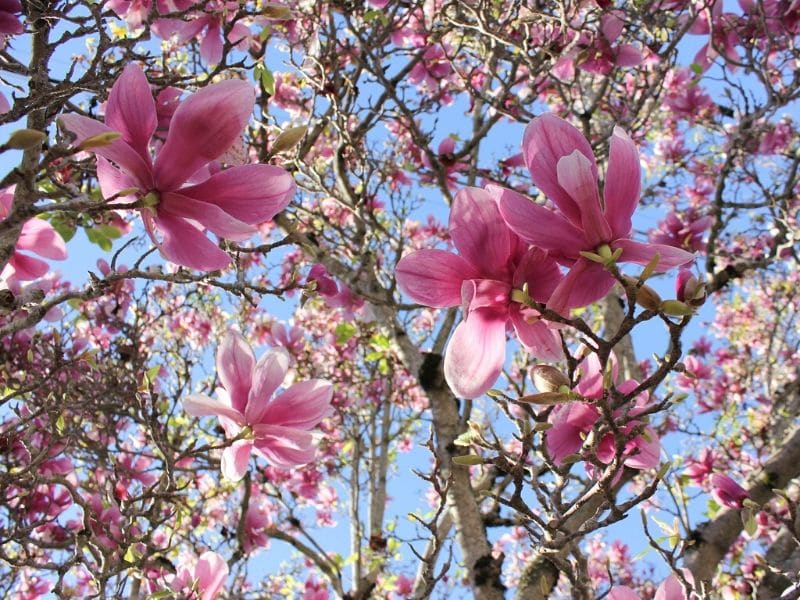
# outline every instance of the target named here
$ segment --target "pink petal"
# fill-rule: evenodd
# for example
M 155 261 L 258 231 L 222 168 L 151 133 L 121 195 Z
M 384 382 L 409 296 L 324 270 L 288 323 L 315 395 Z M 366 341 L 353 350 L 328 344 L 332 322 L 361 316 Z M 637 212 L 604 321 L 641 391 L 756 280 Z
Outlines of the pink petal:
M 596 169 L 586 156 L 577 150 L 559 160 L 556 168 L 559 185 L 566 191 L 579 207 L 582 229 L 590 246 L 594 248 L 603 243 L 611 241 L 612 237 L 611 230 L 602 212 L 597 188 Z
M 640 435 L 626 445 L 626 456 L 631 455 L 625 461 L 625 465 L 631 468 L 638 469 L 648 469 L 656 467 L 659 463 L 661 447 L 660 441 L 658 436 L 654 429 L 650 427 L 646 427 L 644 436 Z
M 548 419 L 553 426 L 545 432 L 546 447 L 551 458 L 558 466 L 566 456 L 577 453 L 583 445 L 581 434 L 590 431 L 599 417 L 597 410 L 589 405 L 581 402 L 572 402 L 568 404 L 557 406 L 553 411 Z
M 445 378 L 451 389 L 457 396 L 468 399 L 478 397 L 492 387 L 501 372 L 505 357 L 507 312 L 484 308 L 471 311 L 465 320 L 457 326 L 445 352 L 444 367 Z
M 587 398 L 597 400 L 602 398 L 604 390 L 603 385 L 603 369 L 597 354 L 591 351 L 581 362 L 578 367 L 580 374 L 580 379 L 575 389 L 577 393 Z M 619 364 L 613 351 L 608 358 L 611 365 L 611 378 L 612 382 L 616 382 L 619 372 Z M 639 383 L 633 382 L 635 387 Z
M 263 423 L 283 426 L 303 430 L 308 430 L 317 426 L 320 421 L 330 412 L 330 405 L 333 395 L 333 387 L 329 382 L 318 379 L 312 379 L 294 384 L 271 401 L 259 421 Z
M 207 64 L 213 65 L 217 65 L 221 62 L 223 51 L 223 45 L 222 36 L 218 19 L 212 19 L 209 23 L 208 28 L 200 43 L 200 55 Z
M 13 277 L 18 280 L 23 281 L 28 281 L 38 279 L 46 275 L 49 270 L 49 265 L 44 261 L 16 252 L 11 255 L 8 265 L 12 267 L 14 271 Z
M 223 451 L 221 461 L 221 472 L 226 479 L 236 482 L 242 479 L 247 471 L 252 448 L 254 444 L 253 440 L 246 439 L 236 441 L 230 446 Z
M 462 303 L 466 312 L 481 308 L 496 308 L 505 310 L 509 304 L 509 300 L 511 288 L 509 284 L 504 282 L 487 279 L 474 279 L 463 282 L 461 291 Z
M 255 92 L 250 84 L 241 80 L 228 80 L 206 87 L 192 95 L 180 104 L 173 115 L 166 141 L 155 161 L 155 178 L 158 189 L 163 191 L 176 189 L 209 162 L 219 157 L 236 141 L 248 122 L 255 100 Z
M 309 463 L 314 459 L 316 452 L 313 435 L 307 431 L 276 425 L 260 424 L 254 426 L 254 432 L 256 436 L 255 447 L 263 456 L 276 465 L 284 467 L 291 467 Z
M 143 159 L 146 163 L 150 164 L 149 142 L 156 128 L 157 122 L 155 104 L 151 90 L 146 77 L 140 67 L 134 63 L 130 63 L 124 70 L 112 87 L 109 96 L 106 108 L 105 123 L 112 129 L 121 133 L 124 139 Z
M 404 256 L 397 264 L 395 275 L 398 287 L 414 301 L 430 307 L 443 308 L 460 305 L 461 301 L 461 287 L 464 280 L 478 277 L 478 272 L 465 260 L 461 257 L 442 250 L 430 249 L 423 249 Z
M 193 394 L 183 398 L 181 401 L 184 411 L 193 416 L 198 417 L 209 416 L 226 417 L 237 423 L 242 423 L 242 417 L 241 413 L 232 408 L 229 404 L 202 394 Z
M 483 275 L 500 278 L 499 271 L 504 271 L 509 260 L 513 235 L 503 221 L 494 198 L 486 190 L 467 187 L 457 193 L 452 206 L 449 222 L 449 231 L 454 244 L 462 257 Z
M 96 157 L 96 172 L 102 195 L 107 199 L 116 196 L 120 191 L 132 188 L 138 188 L 137 182 L 128 175 L 116 167 L 110 162 L 101 156 Z M 114 202 L 133 202 L 137 199 L 132 195 L 128 195 L 117 198 Z
M 687 596 L 681 583 L 676 575 L 672 574 L 668 578 L 664 580 L 658 588 L 653 600 L 686 600 Z M 690 585 L 694 585 L 694 578 L 688 569 L 680 569 L 686 580 Z
M 670 269 L 692 262 L 695 258 L 694 254 L 669 245 L 655 244 L 639 242 L 628 239 L 618 239 L 611 244 L 612 249 L 620 248 L 624 250 L 617 262 L 631 262 L 646 266 L 656 253 L 661 255 L 655 272 L 664 272 Z
M 502 189 L 498 201 L 501 214 L 510 229 L 527 242 L 551 252 L 554 258 L 558 260 L 577 260 L 580 250 L 590 249 L 583 233 L 558 213 L 535 203 L 526 197 L 511 190 Z
M 5 94 L 0 93 L 0 114 L 5 114 L 12 108 Z
M 65 259 L 67 255 L 64 240 L 48 222 L 38 218 L 27 220 L 22 228 L 16 247 L 20 250 L 27 250 L 35 253 L 40 256 L 55 260 L 61 260 Z
M 643 54 L 637 46 L 630 44 L 619 45 L 615 50 L 616 52 L 616 64 L 620 67 L 632 67 L 641 64 L 644 60 Z
M 160 233 L 163 238 L 160 242 L 154 239 L 164 257 L 171 262 L 190 268 L 205 271 L 224 269 L 230 264 L 230 257 L 215 244 L 211 242 L 201 230 L 184 219 L 167 213 L 158 213 L 152 220 L 152 228 Z
M 600 28 L 603 35 L 608 42 L 614 42 L 620 35 L 624 27 L 624 22 L 618 13 L 618 11 L 611 11 L 601 16 L 601 24 Z
M 626 586 L 614 586 L 610 591 L 608 595 L 608 600 L 641 600 L 640 596 L 630 588 Z
M 214 599 L 224 583 L 228 575 L 229 571 L 228 565 L 220 555 L 215 552 L 208 551 L 201 555 L 196 565 L 194 573 L 197 580 L 199 589 L 203 592 L 201 600 L 214 600 Z
M 240 333 L 230 329 L 223 339 L 218 349 L 216 357 L 216 364 L 218 375 L 222 385 L 230 396 L 232 407 L 239 413 L 244 414 L 252 384 L 255 364 L 255 357 L 250 346 Z
M 514 289 L 522 289 L 524 283 L 528 283 L 528 292 L 531 298 L 544 304 L 551 296 L 563 278 L 562 274 L 556 262 L 544 251 L 539 248 L 532 247 L 525 253 L 520 261 L 514 274 L 513 285 Z
M 604 185 L 605 217 L 610 225 L 614 236 L 618 238 L 627 237 L 631 229 L 631 217 L 639 202 L 641 179 L 641 170 L 638 151 L 634 143 L 623 129 L 615 126 L 610 146 L 609 164 Z
M 596 181 L 597 171 L 591 146 L 580 131 L 563 119 L 548 113 L 535 118 L 526 128 L 523 140 L 523 150 L 526 162 L 535 184 L 547 197 L 551 199 L 567 218 L 576 226 L 581 226 L 581 217 L 579 207 L 566 191 L 558 183 L 557 166 L 559 160 L 577 150 L 589 160 L 593 177 Z
M 269 220 L 288 206 L 295 192 L 295 182 L 291 175 L 284 169 L 270 165 L 254 164 L 233 167 L 217 173 L 199 184 L 179 189 L 181 194 L 204 202 L 217 205 L 230 215 L 247 224 L 255 225 Z
M 136 181 L 139 187 L 144 190 L 150 190 L 153 184 L 151 168 L 134 148 L 120 137 L 109 144 L 91 149 L 94 154 L 101 156 L 113 162 Z M 115 132 L 115 130 L 95 120 L 75 114 L 64 114 L 59 117 L 62 127 L 76 135 L 75 145 L 78 145 L 88 138 L 99 134 Z
M 567 309 L 588 305 L 605 296 L 611 289 L 615 282 L 614 278 L 599 264 L 580 257 L 575 263 L 556 289 L 547 303 L 548 308 L 560 313 Z
M 512 308 L 510 315 L 516 333 L 519 340 L 533 356 L 541 360 L 551 362 L 557 361 L 563 358 L 563 350 L 560 336 L 556 330 L 550 328 L 545 321 L 537 320 L 529 323 L 524 317 L 524 312 L 516 308 Z
M 217 206 L 188 197 L 175 192 L 166 192 L 161 195 L 161 201 L 158 208 L 160 214 L 167 213 L 177 217 L 193 219 L 221 238 L 237 241 L 242 241 L 252 236 L 257 230 L 253 227 L 233 217 Z
M 247 422 L 251 424 L 260 423 L 265 412 L 271 403 L 272 396 L 285 379 L 290 363 L 289 354 L 283 348 L 273 348 L 261 356 L 252 373 L 252 386 L 249 391 L 245 413 Z

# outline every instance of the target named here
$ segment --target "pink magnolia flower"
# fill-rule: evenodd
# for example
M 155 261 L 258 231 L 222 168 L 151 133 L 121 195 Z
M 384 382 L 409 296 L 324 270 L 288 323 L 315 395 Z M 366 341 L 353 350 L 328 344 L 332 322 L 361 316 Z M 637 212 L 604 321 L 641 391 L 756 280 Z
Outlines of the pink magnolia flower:
M 9 261 L 0 274 L 0 281 L 4 281 L 11 288 L 17 288 L 20 282 L 34 280 L 44 276 L 49 271 L 49 265 L 44 261 L 28 255 L 22 252 L 30 252 L 39 256 L 53 260 L 64 260 L 67 255 L 64 241 L 60 234 L 45 220 L 37 218 L 32 218 L 24 223 L 14 251 Z M 5 220 L 11 212 L 14 198 L 14 185 L 0 192 L 0 221 Z
M 712 496 L 723 506 L 734 509 L 738 509 L 742 508 L 743 502 L 749 496 L 748 492 L 730 477 L 719 473 L 716 473 L 711 476 L 711 488 Z
M 295 384 L 276 396 L 272 397 L 285 378 L 291 362 L 288 353 L 281 348 L 272 348 L 256 362 L 252 349 L 239 333 L 231 330 L 223 340 L 217 353 L 217 367 L 222 389 L 217 389 L 217 400 L 204 395 L 190 395 L 182 401 L 184 410 L 194 416 L 217 416 L 228 437 L 236 437 L 246 428 L 243 439 L 237 440 L 222 453 L 222 473 L 229 479 L 236 481 L 244 477 L 251 452 L 254 451 L 279 466 L 288 467 L 309 463 L 314 457 L 316 448 L 311 431 L 329 412 L 333 391 L 331 384 L 322 380 L 314 379 Z
M 219 172 L 217 160 L 237 141 L 248 120 L 254 104 L 254 92 L 250 84 L 240 80 L 229 80 L 208 86 L 183 101 L 172 115 L 166 140 L 155 158 L 151 158 L 150 143 L 157 126 L 157 110 L 146 76 L 136 64 L 127 67 L 112 87 L 107 105 L 105 124 L 76 114 L 61 115 L 63 126 L 77 135 L 77 144 L 90 137 L 117 131 L 122 137 L 92 150 L 97 156 L 98 180 L 105 199 L 131 189 L 136 191 L 119 199 L 127 201 L 142 200 L 147 206 L 141 210 L 146 230 L 165 258 L 177 264 L 201 270 L 222 269 L 230 263 L 230 257 L 205 236 L 205 228 L 223 238 L 240 241 L 257 232 L 253 226 L 268 220 L 287 206 L 294 192 L 294 180 L 284 169 L 270 165 L 252 164 L 233 167 Z
M 526 283 L 531 297 L 541 303 L 549 297 L 562 278 L 556 263 L 538 248 L 530 248 L 502 222 L 495 199 L 490 191 L 474 188 L 464 188 L 455 196 L 451 211 L 449 225 L 450 236 L 459 254 L 435 249 L 418 250 L 402 258 L 397 266 L 396 277 L 399 288 L 415 301 L 428 306 L 442 308 L 463 305 L 465 318 L 456 328 L 445 352 L 444 371 L 447 382 L 456 394 L 465 398 L 475 398 L 488 390 L 500 374 L 505 358 L 507 325 L 512 326 L 520 342 L 537 357 L 546 360 L 556 360 L 562 357 L 560 338 L 535 312 L 512 300 L 512 290 L 522 288 Z
M 230 571 L 224 559 L 217 552 L 207 551 L 200 556 L 192 572 L 182 566 L 171 585 L 177 591 L 182 592 L 194 589 L 202 594 L 198 596 L 190 593 L 187 597 L 203 600 L 214 600 L 224 584 Z
M 638 242 L 630 239 L 632 226 L 631 217 L 639 201 L 640 185 L 640 162 L 635 144 L 621 128 L 614 128 L 604 189 L 604 203 L 600 199 L 598 188 L 598 172 L 591 146 L 577 128 L 550 113 L 534 118 L 526 129 L 523 142 L 523 152 L 534 183 L 555 205 L 557 211 L 540 205 L 513 191 L 503 188 L 499 201 L 500 211 L 510 228 L 524 240 L 547 251 L 559 262 L 572 268 L 548 300 L 548 306 L 558 311 L 591 303 L 607 294 L 615 280 L 603 265 L 583 257 L 581 251 L 598 252 L 601 247 L 623 251 L 617 262 L 630 262 L 646 265 L 657 252 L 661 256 L 656 271 L 661 272 L 694 260 L 691 253 L 671 246 Z
M 22 3 L 18 0 L 0 0 L 0 50 L 5 46 L 6 37 L 10 35 L 21 34 L 24 30 L 23 24 L 21 23 L 18 15 L 22 10 Z
M 574 401 L 556 406 L 549 416 L 548 421 L 553 426 L 545 432 L 545 442 L 550 457 L 559 466 L 567 456 L 580 452 L 586 437 L 601 417 L 601 412 L 593 403 Z M 644 426 L 642 433 L 634 436 L 625 443 L 622 452 L 623 463 L 630 468 L 639 469 L 646 469 L 654 467 L 658 464 L 661 447 L 657 433 L 649 426 Z M 603 396 L 603 372 L 598 356 L 592 352 L 580 365 L 581 377 L 574 391 L 590 400 L 601 400 Z M 647 394 L 641 394 L 627 413 L 631 420 L 619 427 L 621 434 L 628 435 L 638 428 L 642 428 L 642 422 L 635 419 L 647 406 Z M 612 433 L 606 433 L 597 445 L 596 454 L 598 459 L 608 465 L 614 460 L 616 453 L 616 439 Z M 639 384 L 634 380 L 627 380 L 616 387 L 621 394 L 627 394 L 633 391 Z M 612 381 L 616 381 L 618 374 L 618 364 L 612 356 Z M 614 417 L 619 418 L 625 414 L 625 407 L 615 410 Z
M 153 0 L 106 0 L 105 5 L 116 13 L 121 18 L 125 19 L 129 27 L 136 29 L 140 27 L 147 19 L 153 4 Z M 185 10 L 195 2 L 195 0 L 157 0 L 156 4 L 159 14 L 166 14 L 172 12 Z

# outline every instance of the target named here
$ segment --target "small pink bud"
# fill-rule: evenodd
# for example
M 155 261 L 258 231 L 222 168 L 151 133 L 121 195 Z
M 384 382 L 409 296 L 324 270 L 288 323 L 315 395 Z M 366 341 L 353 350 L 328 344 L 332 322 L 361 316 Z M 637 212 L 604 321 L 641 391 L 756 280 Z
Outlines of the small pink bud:
M 720 504 L 726 507 L 736 509 L 742 508 L 743 502 L 748 496 L 748 492 L 732 479 L 728 476 L 717 473 L 711 476 L 712 495 Z

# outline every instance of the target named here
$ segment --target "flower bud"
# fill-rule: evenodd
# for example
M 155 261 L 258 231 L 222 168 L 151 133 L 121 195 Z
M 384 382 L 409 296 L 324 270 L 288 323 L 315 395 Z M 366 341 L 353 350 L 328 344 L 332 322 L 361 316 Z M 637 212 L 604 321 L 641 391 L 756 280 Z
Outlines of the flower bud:
M 662 303 L 662 300 L 658 293 L 651 287 L 645 284 L 639 285 L 637 280 L 631 277 L 625 276 L 626 282 L 634 288 L 635 294 L 635 300 L 638 305 L 648 310 L 658 311 Z
M 686 316 L 694 314 L 694 309 L 690 306 L 678 300 L 666 300 L 661 303 L 660 310 L 665 314 L 672 316 Z
M 536 365 L 531 369 L 531 373 L 534 385 L 541 392 L 558 392 L 562 386 L 569 387 L 570 383 L 569 379 L 557 368 L 547 365 Z
M 85 139 L 78 145 L 78 149 L 85 150 L 101 147 L 109 145 L 122 136 L 121 133 L 114 131 L 110 131 L 91 136 Z
M 565 403 L 571 400 L 569 395 L 557 392 L 541 392 L 543 393 L 532 394 L 521 397 L 516 401 L 520 402 L 541 405 L 552 405 Z
M 23 150 L 31 148 L 41 143 L 47 139 L 47 134 L 37 130 L 24 128 L 13 132 L 6 143 L 6 147 L 12 149 Z
M 276 154 L 290 150 L 300 142 L 307 132 L 308 127 L 304 125 L 302 126 L 292 127 L 279 134 L 271 149 L 271 154 Z

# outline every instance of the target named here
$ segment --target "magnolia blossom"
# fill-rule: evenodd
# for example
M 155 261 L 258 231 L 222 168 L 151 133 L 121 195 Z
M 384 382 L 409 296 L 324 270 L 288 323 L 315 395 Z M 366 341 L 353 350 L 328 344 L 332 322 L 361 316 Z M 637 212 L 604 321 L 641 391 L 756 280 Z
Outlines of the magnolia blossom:
M 730 477 L 719 473 L 712 474 L 710 482 L 712 495 L 722 506 L 734 509 L 738 509 L 742 508 L 743 502 L 749 496 L 748 492 Z
M 53 260 L 64 260 L 67 255 L 64 241 L 60 234 L 45 219 L 33 218 L 23 224 L 17 243 L 9 261 L 0 274 L 0 281 L 4 281 L 10 288 L 17 287 L 20 281 L 28 281 L 37 279 L 45 275 L 49 269 L 47 262 L 24 253 L 29 252 L 39 256 Z M 0 221 L 5 220 L 11 212 L 14 198 L 14 185 L 0 192 Z
M 526 129 L 523 142 L 523 152 L 534 183 L 553 203 L 557 210 L 542 206 L 511 190 L 502 189 L 499 200 L 500 211 L 510 228 L 524 240 L 547 251 L 560 263 L 570 267 L 570 271 L 557 287 L 547 304 L 555 311 L 586 305 L 606 295 L 616 281 L 603 265 L 583 256 L 581 252 L 608 254 L 615 251 L 622 251 L 616 262 L 630 262 L 646 265 L 657 254 L 661 255 L 655 271 L 661 272 L 692 261 L 694 255 L 681 249 L 666 245 L 638 242 L 630 239 L 632 226 L 631 217 L 639 201 L 640 185 L 640 166 L 638 152 L 634 143 L 620 127 L 614 128 L 604 189 L 604 203 L 600 199 L 598 188 L 598 171 L 590 144 L 574 126 L 550 113 L 534 119 Z
M 289 467 L 308 463 L 313 459 L 316 451 L 311 431 L 329 412 L 333 391 L 331 384 L 322 380 L 314 379 L 294 384 L 280 394 L 272 397 L 285 378 L 290 365 L 290 357 L 283 348 L 274 348 L 265 353 L 257 362 L 250 346 L 238 332 L 230 331 L 223 340 L 217 354 L 217 371 L 223 387 L 216 390 L 217 400 L 204 395 L 191 395 L 181 401 L 185 411 L 194 416 L 217 416 L 229 439 L 241 436 L 222 452 L 222 473 L 229 479 L 236 481 L 244 477 L 251 452 L 255 451 L 278 466 Z
M 566 457 L 580 451 L 587 436 L 601 417 L 600 409 L 593 403 L 574 401 L 554 407 L 547 420 L 553 426 L 545 432 L 545 441 L 549 456 L 559 466 Z M 647 394 L 640 394 L 627 413 L 631 420 L 619 427 L 621 434 L 628 436 L 637 428 L 643 430 L 625 443 L 622 453 L 622 461 L 626 466 L 636 469 L 654 468 L 658 463 L 661 446 L 656 431 L 633 418 L 647 409 Z M 596 354 L 591 354 L 580 363 L 581 377 L 574 391 L 589 400 L 601 400 L 603 396 L 603 369 Z M 611 464 L 616 454 L 616 439 L 612 433 L 606 433 L 596 446 L 597 459 L 606 464 Z M 619 393 L 626 394 L 632 392 L 639 384 L 634 380 L 627 380 L 617 386 Z M 618 374 L 618 365 L 613 356 L 611 361 L 612 381 L 616 381 Z M 614 413 L 615 418 L 623 417 L 626 408 L 620 408 Z
M 200 600 L 214 600 L 222 588 L 229 573 L 227 562 L 217 553 L 212 551 L 207 551 L 200 556 L 192 572 L 181 566 L 171 585 L 173 589 L 179 592 L 194 589 L 200 592 L 200 596 L 188 596 Z
M 254 105 L 255 96 L 251 85 L 241 80 L 229 80 L 208 86 L 180 103 L 171 118 L 166 139 L 154 160 L 151 156 L 150 143 L 158 124 L 156 104 L 145 75 L 136 64 L 127 67 L 112 87 L 107 104 L 105 124 L 77 114 L 66 114 L 61 117 L 63 126 L 77 135 L 77 143 L 101 134 L 121 133 L 121 138 L 91 149 L 97 156 L 98 180 L 105 199 L 119 196 L 121 201 L 141 201 L 146 205 L 141 210 L 146 230 L 165 258 L 179 265 L 206 271 L 225 268 L 231 257 L 205 236 L 206 229 L 225 239 L 241 241 L 258 231 L 254 226 L 270 219 L 288 205 L 296 188 L 291 175 L 282 168 L 260 164 L 241 165 L 219 172 L 218 159 L 239 140 Z
M 18 13 L 22 12 L 22 3 L 18 0 L 0 0 L 0 49 L 5 47 L 7 36 L 23 33 L 24 29 L 23 25 L 19 18 Z
M 562 276 L 556 263 L 538 248 L 530 248 L 502 222 L 494 196 L 488 191 L 475 188 L 465 188 L 456 195 L 450 215 L 449 228 L 452 241 L 459 254 L 433 249 L 422 249 L 406 256 L 397 264 L 396 275 L 399 288 L 417 302 L 431 307 L 442 308 L 462 305 L 466 317 L 457 327 L 447 347 L 444 362 L 445 377 L 452 390 L 461 397 L 474 398 L 486 392 L 499 376 L 505 359 L 506 329 L 511 324 L 521 343 L 536 356 L 544 360 L 558 360 L 562 355 L 560 337 L 538 314 L 512 298 L 512 291 L 521 289 L 526 283 L 531 298 L 543 303 L 558 286 Z

